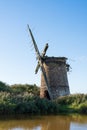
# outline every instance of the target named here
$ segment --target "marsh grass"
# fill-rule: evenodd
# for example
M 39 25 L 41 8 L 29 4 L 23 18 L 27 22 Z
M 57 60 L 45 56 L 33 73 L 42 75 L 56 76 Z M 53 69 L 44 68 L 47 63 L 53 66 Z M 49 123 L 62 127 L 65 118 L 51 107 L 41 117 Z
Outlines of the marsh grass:
M 43 99 L 39 98 L 39 89 L 36 85 L 32 85 L 24 84 L 26 85 L 17 84 L 10 86 L 2 82 L 0 82 L 0 112 L 1 116 L 3 113 L 4 115 L 9 114 L 7 115 L 16 114 L 20 114 L 37 115 L 47 115 L 52 114 L 50 115 L 57 114 L 63 114 L 76 113 L 87 114 L 87 94 L 75 94 L 67 96 L 60 97 L 55 100 L 52 101 L 47 99 Z

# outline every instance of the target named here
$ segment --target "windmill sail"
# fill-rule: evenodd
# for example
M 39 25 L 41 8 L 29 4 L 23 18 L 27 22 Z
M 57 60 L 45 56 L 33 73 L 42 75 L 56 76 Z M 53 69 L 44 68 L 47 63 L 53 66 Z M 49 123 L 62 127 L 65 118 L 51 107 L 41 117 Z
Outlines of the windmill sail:
M 28 24 L 28 29 L 33 42 L 33 43 L 35 50 L 38 62 L 37 68 L 36 69 L 36 73 L 38 70 L 40 65 L 41 70 L 43 74 L 46 85 L 50 98 L 52 99 L 52 94 L 51 96 L 50 88 L 47 78 L 45 70 L 43 65 L 42 58 L 39 51 L 36 43 L 31 30 L 29 27 L 29 26 Z M 44 49 L 44 53 L 41 55 L 44 56 L 48 47 L 48 43 Z

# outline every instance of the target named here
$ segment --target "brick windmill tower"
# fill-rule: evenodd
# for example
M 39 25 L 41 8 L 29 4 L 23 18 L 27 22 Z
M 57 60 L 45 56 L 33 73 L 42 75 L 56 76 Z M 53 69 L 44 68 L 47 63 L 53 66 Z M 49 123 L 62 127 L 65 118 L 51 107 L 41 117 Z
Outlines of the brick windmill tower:
M 69 67 L 70 67 L 68 63 L 67 65 L 67 58 L 65 57 L 51 57 L 45 56 L 46 52 L 48 48 L 48 44 L 47 43 L 42 53 L 41 55 L 39 51 L 36 43 L 31 30 L 28 24 L 28 29 L 31 37 L 32 39 L 36 54 L 36 58 L 38 61 L 37 67 L 36 68 L 35 73 L 37 73 L 39 68 L 41 68 L 41 82 L 40 93 L 40 97 L 43 98 L 45 97 L 51 99 L 51 100 L 55 99 L 60 96 L 69 95 L 70 93 L 68 81 L 67 74 L 68 70 L 69 72 Z

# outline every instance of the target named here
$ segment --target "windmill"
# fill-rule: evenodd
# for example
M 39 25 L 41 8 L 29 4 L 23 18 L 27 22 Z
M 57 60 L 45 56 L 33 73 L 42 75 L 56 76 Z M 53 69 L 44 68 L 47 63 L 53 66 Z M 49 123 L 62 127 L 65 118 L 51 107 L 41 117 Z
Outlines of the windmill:
M 39 69 L 40 68 L 41 68 L 42 74 L 43 74 L 46 85 L 48 93 L 49 93 L 50 99 L 52 99 L 52 94 L 51 96 L 50 88 L 46 74 L 43 64 L 44 60 L 44 57 L 48 48 L 48 43 L 46 44 L 42 53 L 41 55 L 40 53 L 35 40 L 31 30 L 29 27 L 29 25 L 27 25 L 28 27 L 29 32 L 32 39 L 33 44 L 35 49 L 36 54 L 36 58 L 38 61 L 38 63 L 35 70 L 35 73 L 36 75 Z
M 30 34 L 34 47 L 36 54 L 36 58 L 38 61 L 37 68 L 36 66 L 35 73 L 39 72 L 38 71 L 40 67 L 42 73 L 41 78 L 40 96 L 42 98 L 47 97 L 51 99 L 51 100 L 55 99 L 60 96 L 62 96 L 69 95 L 70 93 L 69 86 L 68 82 L 67 73 L 69 70 L 70 66 L 71 65 L 67 64 L 67 58 L 65 57 L 51 57 L 45 56 L 46 52 L 48 48 L 48 44 L 46 44 L 42 53 L 40 55 L 40 53 L 35 40 L 31 30 L 28 24 L 28 30 Z

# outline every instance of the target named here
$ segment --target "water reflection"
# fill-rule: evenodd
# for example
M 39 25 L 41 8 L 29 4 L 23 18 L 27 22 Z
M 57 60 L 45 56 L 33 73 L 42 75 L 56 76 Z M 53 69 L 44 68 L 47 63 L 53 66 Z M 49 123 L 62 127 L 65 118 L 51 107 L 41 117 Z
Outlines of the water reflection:
M 0 121 L 0 130 L 87 130 L 87 116 L 75 115 L 71 115 L 73 116 L 48 116 L 32 117 L 18 117 L 16 116 L 15 118 L 11 117 L 10 118 L 6 117 L 3 117 Z

